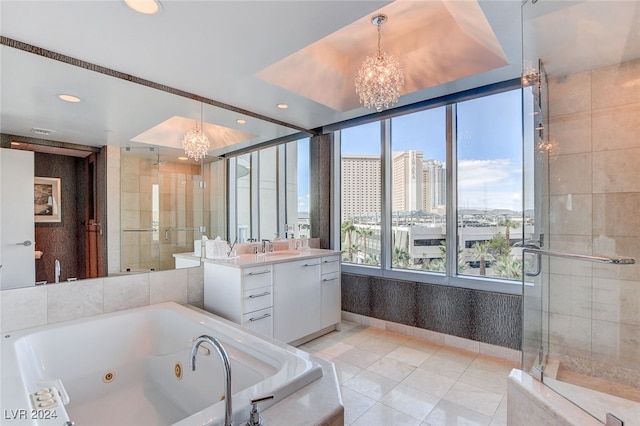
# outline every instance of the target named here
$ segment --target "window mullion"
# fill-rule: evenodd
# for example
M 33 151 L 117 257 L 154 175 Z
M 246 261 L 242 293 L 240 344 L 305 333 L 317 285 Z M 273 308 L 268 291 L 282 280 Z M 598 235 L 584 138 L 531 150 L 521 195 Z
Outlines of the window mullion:
M 285 225 L 290 220 L 287 216 L 287 206 L 289 201 L 287 195 L 287 185 L 288 183 L 287 168 L 288 161 L 293 160 L 289 158 L 288 151 L 288 144 L 282 144 L 277 148 L 276 165 L 277 169 L 276 176 L 276 197 L 278 209 L 277 214 L 277 223 L 276 232 L 279 237 L 283 238 L 285 233 Z M 300 166 L 297 164 L 296 168 Z
M 393 245 L 392 232 L 392 175 L 391 166 L 392 160 L 391 137 L 391 119 L 386 119 L 380 121 L 381 167 L 381 220 L 381 240 L 380 263 L 383 271 L 391 269 Z
M 237 174 L 237 167 L 238 157 L 235 157 L 228 160 L 228 172 L 227 170 L 228 182 L 227 204 L 229 207 L 227 220 L 228 226 L 228 230 L 227 234 L 230 240 L 236 240 L 238 237 L 238 220 L 237 216 L 238 212 L 238 206 L 237 187 L 238 183 Z
M 446 108 L 446 203 L 446 275 L 448 277 L 452 277 L 457 275 L 458 252 L 457 231 L 457 162 L 456 111 L 456 104 L 449 104 Z
M 259 201 L 260 187 L 259 182 L 260 178 L 260 174 L 259 151 L 255 151 L 251 153 L 250 174 L 250 210 L 251 238 L 258 240 L 260 239 L 260 206 Z

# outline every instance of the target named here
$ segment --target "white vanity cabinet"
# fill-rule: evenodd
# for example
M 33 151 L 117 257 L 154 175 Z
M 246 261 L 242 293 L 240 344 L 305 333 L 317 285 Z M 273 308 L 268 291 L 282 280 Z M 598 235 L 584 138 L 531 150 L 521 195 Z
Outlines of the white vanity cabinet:
M 204 297 L 204 309 L 266 336 L 273 337 L 273 304 L 272 265 L 268 264 L 257 266 L 241 268 L 205 262 L 204 273 L 205 286 Z
M 336 256 L 324 257 L 321 260 L 321 329 L 340 323 L 341 319 L 341 283 L 340 258 L 337 254 Z
M 292 342 L 320 330 L 321 318 L 321 288 L 320 284 L 321 270 L 321 258 L 312 258 L 275 264 L 273 273 L 274 277 L 274 305 L 277 314 L 274 320 L 274 337 L 278 340 L 288 343 Z
M 299 344 L 328 332 L 340 325 L 341 313 L 340 257 L 336 251 L 312 249 L 302 253 L 280 254 L 276 253 L 269 256 L 241 255 L 238 259 L 226 261 L 204 260 L 204 306 L 206 310 L 260 333 L 286 343 Z

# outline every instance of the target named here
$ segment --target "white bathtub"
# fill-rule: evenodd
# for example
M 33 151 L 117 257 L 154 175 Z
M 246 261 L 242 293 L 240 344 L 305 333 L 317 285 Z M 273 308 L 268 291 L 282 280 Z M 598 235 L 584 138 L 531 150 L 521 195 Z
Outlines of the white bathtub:
M 251 398 L 274 394 L 274 401 L 262 404 L 265 409 L 322 376 L 322 368 L 309 360 L 300 351 L 289 350 L 241 330 L 237 326 L 174 303 L 164 303 L 71 322 L 34 328 L 5 335 L 2 339 L 2 425 L 63 425 L 66 420 L 73 420 L 77 426 L 126 425 L 192 425 L 221 424 L 224 419 L 224 378 L 220 360 L 216 352 L 205 344 L 200 347 L 195 373 L 189 370 L 189 356 L 193 338 L 205 334 L 218 338 L 227 351 L 231 361 L 233 404 L 233 423 L 239 425 L 248 419 Z M 40 388 L 61 389 L 53 392 L 58 407 L 35 409 L 31 398 Z M 182 368 L 182 377 L 176 374 L 176 364 Z M 65 391 L 70 401 L 65 404 Z

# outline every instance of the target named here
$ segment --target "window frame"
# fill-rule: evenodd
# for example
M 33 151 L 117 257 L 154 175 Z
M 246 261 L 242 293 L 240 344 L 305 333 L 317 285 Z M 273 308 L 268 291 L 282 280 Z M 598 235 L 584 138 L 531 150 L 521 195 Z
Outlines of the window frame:
M 227 158 L 227 221 L 228 227 L 227 232 L 229 240 L 234 242 L 238 237 L 238 193 L 237 164 L 239 157 L 248 156 L 250 162 L 249 173 L 249 233 L 242 242 L 246 242 L 250 239 L 256 240 L 265 239 L 273 240 L 274 235 L 262 235 L 260 219 L 261 204 L 260 177 L 260 168 L 266 165 L 261 163 L 261 153 L 266 149 L 275 148 L 276 208 L 277 206 L 276 217 L 277 234 L 282 238 L 286 231 L 286 225 L 289 220 L 287 205 L 292 202 L 297 203 L 297 197 L 290 199 L 287 190 L 288 176 L 287 172 L 288 150 L 289 144 L 309 140 L 310 136 L 301 134 L 295 134 L 288 140 L 280 141 L 276 144 L 267 144 L 250 151 L 240 151 Z
M 346 128 L 377 121 L 380 122 L 381 168 L 381 237 L 380 246 L 387 248 L 380 252 L 380 266 L 342 263 L 342 271 L 347 273 L 431 284 L 442 285 L 510 294 L 522 294 L 522 281 L 463 275 L 457 273 L 457 256 L 447 256 L 445 274 L 425 271 L 405 269 L 395 269 L 391 267 L 391 253 L 389 249 L 392 236 L 392 169 L 391 118 L 442 106 L 446 107 L 446 231 L 446 247 L 457 247 L 458 227 L 456 104 L 463 101 L 492 95 L 512 90 L 522 89 L 521 80 L 517 78 L 499 83 L 449 95 L 407 106 L 402 107 L 328 126 L 322 130 L 334 132 L 334 181 L 332 198 L 336 200 L 332 223 L 334 248 L 340 249 L 341 240 L 340 236 L 341 222 L 341 130 Z M 521 110 L 523 98 L 521 93 Z

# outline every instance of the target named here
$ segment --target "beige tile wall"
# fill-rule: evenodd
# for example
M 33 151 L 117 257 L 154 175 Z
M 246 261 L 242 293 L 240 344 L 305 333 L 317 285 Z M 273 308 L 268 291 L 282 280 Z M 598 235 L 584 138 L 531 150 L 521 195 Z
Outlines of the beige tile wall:
M 173 301 L 182 304 L 189 304 L 203 308 L 204 298 L 204 284 L 203 267 L 117 276 L 9 290 L 0 292 L 0 331 L 4 333 L 39 326 L 94 316 L 106 313 L 169 301 Z
M 549 241 L 551 249 L 598 255 L 621 255 L 637 258 L 639 264 L 630 266 L 617 266 L 553 259 L 551 263 L 549 310 L 550 314 L 550 352 L 559 356 L 573 369 L 629 384 L 640 382 L 640 292 L 640 167 L 640 60 L 619 65 L 549 79 L 549 135 L 559 146 L 549 162 L 549 187 L 551 212 Z

